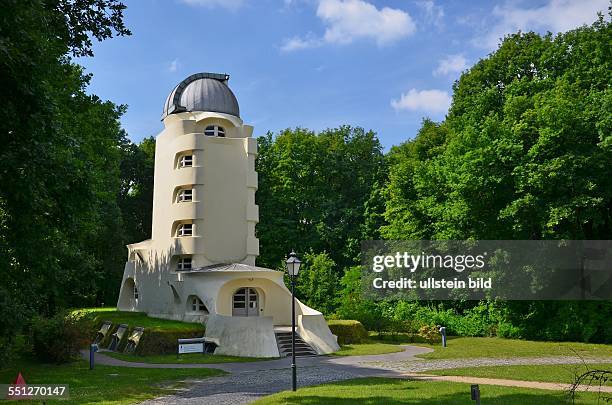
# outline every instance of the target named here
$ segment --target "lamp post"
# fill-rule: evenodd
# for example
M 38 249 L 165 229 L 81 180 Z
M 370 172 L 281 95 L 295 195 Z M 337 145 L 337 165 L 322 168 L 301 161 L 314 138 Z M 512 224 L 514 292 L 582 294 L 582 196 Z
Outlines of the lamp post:
M 292 362 L 291 366 L 292 372 L 292 390 L 296 392 L 297 386 L 296 360 L 295 349 L 295 278 L 298 274 L 301 264 L 301 262 L 294 251 L 292 251 L 286 261 L 286 268 L 288 273 L 291 277 L 292 306 Z

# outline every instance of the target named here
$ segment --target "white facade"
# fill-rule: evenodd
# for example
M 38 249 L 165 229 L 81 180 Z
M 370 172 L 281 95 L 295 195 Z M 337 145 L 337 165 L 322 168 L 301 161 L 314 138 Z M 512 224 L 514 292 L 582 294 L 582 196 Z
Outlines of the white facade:
M 274 332 L 275 328 L 291 325 L 291 294 L 284 285 L 282 272 L 254 266 L 260 245 L 254 231 L 259 217 L 255 197 L 258 176 L 254 169 L 258 143 L 252 137 L 253 127 L 244 124 L 240 118 L 237 101 L 227 85 L 227 75 L 197 74 L 187 78 L 172 91 L 164 108 L 163 122 L 165 127 L 156 140 L 152 239 L 130 245 L 117 307 L 121 310 L 145 312 L 151 316 L 188 321 L 200 321 L 206 323 L 206 336 L 216 340 L 219 345 L 215 353 L 259 357 L 278 357 L 279 353 Z M 339 348 L 321 313 L 306 306 L 296 300 L 296 316 L 297 334 L 320 354 L 333 352 Z

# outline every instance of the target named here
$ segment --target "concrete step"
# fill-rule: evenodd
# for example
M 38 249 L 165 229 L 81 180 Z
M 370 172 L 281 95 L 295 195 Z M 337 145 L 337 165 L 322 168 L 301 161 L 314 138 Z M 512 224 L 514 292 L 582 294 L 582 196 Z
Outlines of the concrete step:
M 286 357 L 291 356 L 292 352 L 292 335 L 291 331 L 288 332 L 284 330 L 280 331 L 280 330 L 275 332 L 277 343 L 281 357 Z M 315 350 L 307 343 L 301 339 L 297 333 L 295 335 L 295 353 L 296 357 L 316 356 L 317 354 Z

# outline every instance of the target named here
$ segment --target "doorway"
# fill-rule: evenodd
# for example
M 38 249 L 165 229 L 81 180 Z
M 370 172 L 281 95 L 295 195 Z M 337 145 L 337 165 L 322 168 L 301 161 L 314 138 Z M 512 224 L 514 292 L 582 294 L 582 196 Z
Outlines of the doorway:
M 232 309 L 232 316 L 259 316 L 259 296 L 255 288 L 246 288 L 241 288 L 236 291 L 233 296 Z

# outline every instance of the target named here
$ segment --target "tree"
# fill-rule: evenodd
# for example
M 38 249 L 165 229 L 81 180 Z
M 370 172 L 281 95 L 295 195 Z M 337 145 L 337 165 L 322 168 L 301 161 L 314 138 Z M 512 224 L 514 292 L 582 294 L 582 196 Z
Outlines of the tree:
M 600 16 L 596 23 L 557 36 L 520 33 L 506 37 L 496 52 L 478 62 L 455 83 L 451 110 L 442 124 L 425 121 L 415 140 L 393 149 L 389 156 L 390 169 L 385 216 L 388 224 L 380 231 L 385 238 L 411 239 L 609 239 L 612 232 L 612 91 L 612 52 L 609 46 L 612 36 L 610 21 Z M 506 304 L 506 320 L 520 328 L 522 337 L 593 340 L 605 339 L 605 322 L 597 327 L 598 311 L 608 314 L 612 311 L 612 304 L 520 302 Z
M 304 267 L 300 274 L 298 286 L 297 290 L 298 298 L 302 299 L 307 305 L 327 314 L 333 313 L 336 307 L 336 298 L 338 279 L 335 270 L 335 263 L 327 253 L 309 253 L 304 256 Z
M 259 138 L 259 153 L 256 165 L 259 176 L 259 188 L 256 196 L 260 211 L 260 222 L 257 228 L 261 249 L 259 264 L 276 268 L 291 249 L 299 249 L 304 252 L 327 252 L 340 269 L 356 262 L 362 238 L 365 209 L 373 184 L 384 176 L 384 165 L 382 148 L 375 134 L 362 129 L 344 126 L 339 128 L 324 131 L 318 134 L 304 129 L 284 130 L 275 139 L 271 133 Z
M 18 332 L 19 322 L 35 312 L 52 313 L 65 306 L 91 304 L 96 300 L 98 284 L 115 261 L 114 251 L 121 238 L 121 216 L 116 203 L 116 191 L 119 185 L 119 144 L 125 141 L 125 133 L 120 129 L 119 118 L 125 109 L 84 93 L 89 80 L 78 65 L 71 62 L 70 55 L 92 55 L 90 35 L 101 41 L 112 36 L 129 34 L 122 21 L 123 4 L 114 0 L 58 0 L 52 1 L 30 0 L 23 1 L 7 0 L 2 3 L 3 10 L 0 22 L 0 102 L 3 107 L 0 111 L 0 231 L 0 295 L 15 311 L 5 320 L 10 327 L 0 331 L 8 340 Z

